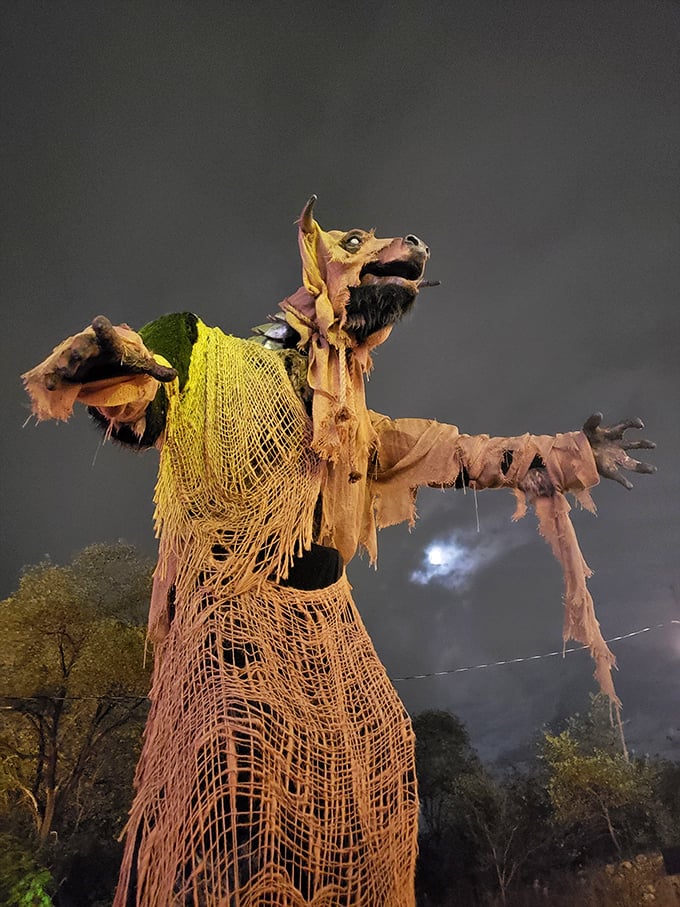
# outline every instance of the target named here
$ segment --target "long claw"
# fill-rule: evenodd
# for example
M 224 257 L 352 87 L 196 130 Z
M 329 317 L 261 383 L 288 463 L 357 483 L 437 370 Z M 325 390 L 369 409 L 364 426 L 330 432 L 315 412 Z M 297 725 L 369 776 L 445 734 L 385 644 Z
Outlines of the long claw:
M 605 469 L 602 473 L 604 477 L 613 480 L 622 485 L 628 490 L 633 489 L 633 484 L 621 473 L 615 469 Z
M 136 361 L 125 361 L 125 350 L 117 332 L 110 320 L 106 316 L 100 315 L 93 320 L 92 325 L 94 331 L 102 353 L 117 361 L 128 368 L 131 373 L 142 373 L 147 374 L 161 382 L 171 382 L 177 375 L 176 369 L 164 366 L 151 357 Z
M 625 441 L 622 445 L 623 450 L 652 449 L 656 449 L 656 443 L 645 439 L 643 439 L 636 441 Z
M 100 315 L 94 318 L 91 324 L 102 352 L 110 355 L 115 358 L 122 359 L 123 353 L 123 347 L 111 322 L 106 316 Z
M 178 373 L 174 368 L 165 366 L 153 360 L 144 371 L 157 380 L 164 383 L 174 380 Z
M 583 430 L 586 435 L 590 437 L 600 425 L 604 415 L 600 412 L 596 412 L 590 415 L 583 426 Z
M 629 428 L 641 429 L 644 428 L 644 422 L 639 418 L 635 418 L 631 419 L 625 420 L 614 427 L 617 429 L 625 430 Z
M 640 429 L 644 427 L 644 423 L 639 419 L 629 419 L 621 422 L 613 426 L 607 427 L 602 430 L 604 437 L 610 440 L 620 440 L 623 436 L 626 430 L 631 429 Z
M 651 464 L 645 462 L 639 461 L 633 461 L 637 464 L 633 468 L 635 472 L 646 474 L 652 474 L 657 472 L 657 467 Z

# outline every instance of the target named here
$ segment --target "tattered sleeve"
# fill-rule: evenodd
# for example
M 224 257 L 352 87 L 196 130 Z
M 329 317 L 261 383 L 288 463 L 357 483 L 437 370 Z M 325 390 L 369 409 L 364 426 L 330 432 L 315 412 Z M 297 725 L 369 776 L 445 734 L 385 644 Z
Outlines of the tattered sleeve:
M 33 412 L 38 420 L 52 419 L 68 420 L 76 402 L 86 405 L 92 417 L 109 436 L 130 447 L 142 449 L 155 445 L 164 430 L 167 407 L 167 399 L 165 387 L 152 376 L 130 370 L 136 363 L 146 361 L 152 356 L 157 362 L 174 367 L 178 374 L 178 387 L 182 388 L 187 378 L 192 349 L 196 339 L 198 319 L 191 312 L 163 315 L 136 332 L 124 324 L 114 327 L 124 350 L 120 370 L 98 380 L 80 383 L 64 378 L 62 373 L 74 341 L 94 339 L 94 332 L 91 326 L 60 343 L 44 361 L 22 376 L 27 391 L 32 401 Z
M 479 490 L 506 487 L 514 492 L 518 500 L 517 516 L 523 515 L 525 509 L 524 494 L 520 487 L 531 467 L 545 466 L 554 488 L 561 493 L 572 492 L 585 508 L 594 509 L 588 489 L 599 482 L 599 478 L 590 446 L 583 432 L 573 432 L 552 436 L 524 435 L 516 437 L 496 437 L 460 434 L 456 426 L 420 419 L 392 419 L 372 413 L 373 424 L 378 436 L 378 452 L 376 468 L 372 477 L 372 497 L 378 528 L 405 521 L 413 526 L 417 488 L 422 486 L 451 487 L 464 483 Z
M 160 382 L 148 375 L 125 370 L 125 366 L 148 358 L 151 354 L 144 344 L 141 336 L 126 325 L 118 325 L 115 329 L 124 351 L 120 371 L 107 377 L 85 383 L 78 383 L 63 377 L 62 372 L 68 361 L 70 349 L 75 341 L 82 338 L 86 342 L 95 337 L 92 327 L 88 327 L 79 334 L 68 338 L 58 345 L 44 361 L 22 376 L 26 390 L 31 399 L 33 413 L 39 421 L 50 419 L 66 420 L 70 417 L 75 403 L 79 402 L 102 413 L 111 425 L 131 425 L 138 436 L 144 433 L 146 409 L 156 396 Z

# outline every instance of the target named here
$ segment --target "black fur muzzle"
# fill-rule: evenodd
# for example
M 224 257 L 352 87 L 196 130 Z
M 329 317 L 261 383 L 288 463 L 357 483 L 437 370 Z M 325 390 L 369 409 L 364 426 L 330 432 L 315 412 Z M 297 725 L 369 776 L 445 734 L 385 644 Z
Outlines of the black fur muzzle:
M 397 283 L 380 284 L 350 287 L 350 298 L 346 308 L 345 330 L 360 343 L 364 342 L 373 332 L 397 323 L 412 308 L 418 292 L 413 287 Z

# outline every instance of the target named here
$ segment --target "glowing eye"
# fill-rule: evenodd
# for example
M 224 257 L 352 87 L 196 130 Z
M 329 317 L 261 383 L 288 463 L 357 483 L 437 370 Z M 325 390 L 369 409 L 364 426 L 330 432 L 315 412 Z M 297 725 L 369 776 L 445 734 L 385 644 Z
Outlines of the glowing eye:
M 363 241 L 362 236 L 356 235 L 351 235 L 343 240 L 342 244 L 346 250 L 351 251 L 355 251 L 362 245 Z

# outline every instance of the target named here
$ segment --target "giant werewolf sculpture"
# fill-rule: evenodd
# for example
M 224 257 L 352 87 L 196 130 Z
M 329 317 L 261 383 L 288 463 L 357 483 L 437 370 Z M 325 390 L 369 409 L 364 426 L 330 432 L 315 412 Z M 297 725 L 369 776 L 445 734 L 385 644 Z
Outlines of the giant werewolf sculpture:
M 417 296 L 429 250 L 415 235 L 385 240 L 361 230 L 324 232 L 313 219 L 311 198 L 298 222 L 304 285 L 281 304 L 284 316 L 263 331 L 259 344 L 226 336 L 189 314 L 162 317 L 137 333 L 99 316 L 88 330 L 63 342 L 43 364 L 24 376 L 38 418 L 67 418 L 76 399 L 86 403 L 109 435 L 131 446 L 160 448 L 156 522 L 161 545 L 148 626 L 157 649 L 150 710 L 115 907 L 186 905 L 312 907 L 407 907 L 412 904 L 418 811 L 411 727 L 356 612 L 343 568 L 361 545 L 375 558 L 377 527 L 413 519 L 418 486 L 512 487 L 521 505 L 527 495 L 565 572 L 566 633 L 591 647 L 600 684 L 614 697 L 609 671 L 613 660 L 599 632 L 584 580 L 588 574 L 569 521 L 564 491 L 574 492 L 586 505 L 599 473 L 629 485 L 617 469 L 652 472 L 625 452 L 654 445 L 624 440 L 624 430 L 642 425 L 635 419 L 604 430 L 597 415 L 588 420 L 584 431 L 549 437 L 488 438 L 460 435 L 455 427 L 418 419 L 391 420 L 367 410 L 363 391 L 372 348 L 383 341 Z

